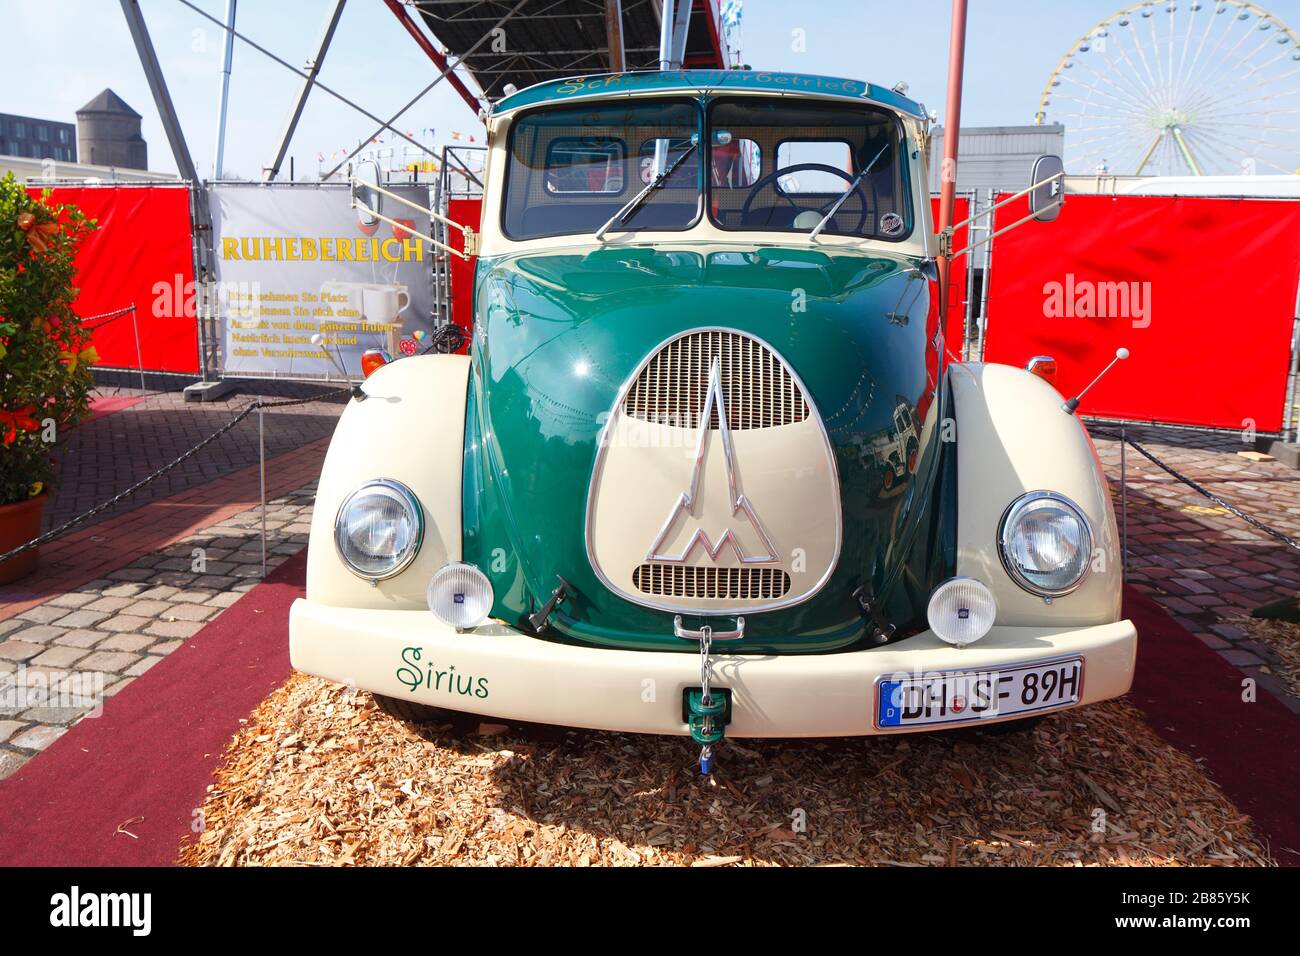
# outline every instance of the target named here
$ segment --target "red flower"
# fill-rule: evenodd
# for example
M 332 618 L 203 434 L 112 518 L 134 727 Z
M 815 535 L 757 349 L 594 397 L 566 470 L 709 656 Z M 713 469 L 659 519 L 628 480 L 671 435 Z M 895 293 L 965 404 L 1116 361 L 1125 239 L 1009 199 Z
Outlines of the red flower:
M 27 407 L 11 411 L 0 410 L 0 428 L 4 428 L 3 445 L 8 446 L 13 444 L 17 437 L 18 429 L 30 432 L 37 430 L 41 424 L 30 415 L 36 410 L 34 406 Z

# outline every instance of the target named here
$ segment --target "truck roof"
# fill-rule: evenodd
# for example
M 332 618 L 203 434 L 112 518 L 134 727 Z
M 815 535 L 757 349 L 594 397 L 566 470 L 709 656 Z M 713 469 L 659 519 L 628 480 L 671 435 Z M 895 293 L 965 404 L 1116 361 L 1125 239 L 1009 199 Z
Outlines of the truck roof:
M 898 110 L 916 118 L 925 118 L 920 103 L 890 89 L 853 79 L 815 75 L 737 69 L 733 70 L 697 70 L 632 72 L 576 76 L 565 80 L 539 83 L 510 95 L 497 103 L 492 112 L 501 113 L 539 104 L 594 98 L 607 98 L 651 92 L 682 92 L 711 94 L 729 91 L 751 91 L 776 92 L 853 100 L 866 99 Z

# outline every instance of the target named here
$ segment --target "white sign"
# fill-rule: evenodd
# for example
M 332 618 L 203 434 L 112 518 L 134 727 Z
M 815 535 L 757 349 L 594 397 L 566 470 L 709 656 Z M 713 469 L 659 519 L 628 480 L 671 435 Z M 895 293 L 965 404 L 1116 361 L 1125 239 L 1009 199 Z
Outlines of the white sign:
M 340 377 L 321 345 L 352 377 L 360 377 L 360 357 L 366 349 L 382 348 L 394 358 L 426 349 L 432 329 L 432 280 L 429 243 L 418 234 L 430 231 L 429 216 L 393 202 L 385 205 L 384 214 L 410 227 L 411 232 L 381 221 L 365 226 L 350 205 L 350 190 L 345 185 L 233 184 L 211 186 L 210 197 L 224 373 L 315 380 Z M 428 187 L 388 186 L 390 190 L 423 206 L 429 203 Z

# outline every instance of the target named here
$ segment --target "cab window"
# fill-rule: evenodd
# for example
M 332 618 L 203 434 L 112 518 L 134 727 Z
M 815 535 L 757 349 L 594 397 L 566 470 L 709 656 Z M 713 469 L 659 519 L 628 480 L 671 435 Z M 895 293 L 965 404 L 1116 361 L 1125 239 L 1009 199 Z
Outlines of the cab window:
M 778 145 L 776 152 L 776 169 L 794 169 L 785 175 L 778 176 L 775 182 L 776 189 L 784 194 L 809 193 L 813 194 L 838 195 L 848 187 L 843 175 L 856 176 L 851 145 L 845 140 L 785 140 Z
M 829 214 L 823 233 L 901 242 L 912 233 L 913 221 L 905 139 L 898 118 L 889 111 L 863 104 L 752 97 L 716 100 L 708 113 L 711 142 L 750 143 L 756 169 L 753 178 L 725 180 L 713 175 L 709 188 L 709 214 L 715 225 L 727 230 L 810 232 Z
M 626 148 L 622 141 L 592 137 L 560 137 L 550 144 L 546 167 L 546 190 L 552 194 L 579 194 L 596 193 L 608 195 L 620 195 L 624 190 L 623 167 Z

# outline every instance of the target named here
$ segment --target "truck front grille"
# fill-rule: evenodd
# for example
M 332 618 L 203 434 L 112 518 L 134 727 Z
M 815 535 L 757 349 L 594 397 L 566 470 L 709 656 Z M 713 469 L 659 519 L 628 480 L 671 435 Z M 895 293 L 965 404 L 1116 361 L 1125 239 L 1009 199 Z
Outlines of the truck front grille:
M 790 575 L 783 569 L 771 567 L 702 567 L 656 563 L 641 564 L 633 572 L 633 584 L 642 593 L 653 595 L 690 598 L 755 600 L 778 599 L 786 595 L 791 585 Z
M 808 402 L 784 362 L 758 340 L 732 331 L 708 330 L 683 335 L 669 342 L 650 360 L 627 392 L 623 408 L 625 415 L 644 421 L 690 429 L 698 428 L 706 396 L 711 366 L 716 357 L 721 363 L 724 399 L 730 429 L 768 428 L 804 421 L 810 414 Z M 710 428 L 718 427 L 716 412 L 711 415 Z

